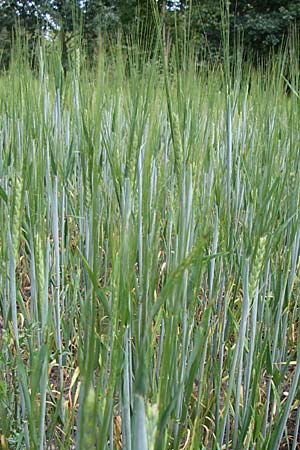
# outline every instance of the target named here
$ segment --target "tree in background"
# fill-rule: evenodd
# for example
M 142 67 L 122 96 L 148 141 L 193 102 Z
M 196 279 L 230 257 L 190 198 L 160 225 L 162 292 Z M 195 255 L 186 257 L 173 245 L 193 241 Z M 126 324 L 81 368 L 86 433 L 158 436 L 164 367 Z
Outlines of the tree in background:
M 27 41 L 29 50 L 32 50 L 39 35 L 44 28 L 46 20 L 43 11 L 46 2 L 40 2 L 16 0 L 0 0 L 0 64 L 5 67 L 9 65 L 11 49 L 15 36 L 16 29 Z
M 243 44 L 246 51 L 256 55 L 265 55 L 272 49 L 277 50 L 281 44 L 283 39 L 287 34 L 293 25 L 299 26 L 300 22 L 300 4 L 299 0 L 231 0 L 229 3 L 231 36 L 234 37 L 238 32 L 243 40 Z M 213 0 L 192 0 L 191 26 L 192 30 L 192 35 L 198 39 L 199 46 L 203 45 L 207 45 L 212 53 L 219 54 L 221 42 L 221 14 L 222 8 L 221 3 Z
M 287 34 L 290 28 L 294 25 L 300 24 L 300 4 L 299 0 L 254 0 L 250 1 L 242 0 L 232 2 L 231 9 L 235 19 L 234 23 L 235 29 L 243 33 L 245 47 L 253 52 L 257 54 L 266 54 L 271 48 L 276 49 L 281 45 L 283 37 Z
M 64 69 L 67 70 L 68 52 L 71 44 L 80 40 L 85 46 L 90 60 L 92 60 L 100 34 L 107 34 L 113 38 L 117 36 L 120 28 L 126 36 L 135 30 L 146 38 L 155 36 L 155 17 L 153 13 L 153 7 L 155 3 L 161 20 L 163 41 L 166 48 L 168 40 L 175 38 L 175 16 L 177 27 L 183 31 L 184 39 L 192 39 L 194 46 L 200 51 L 204 48 L 208 50 L 210 55 L 219 57 L 222 44 L 221 25 L 222 7 L 218 0 L 86 0 L 33 0 L 29 1 L 17 0 L 0 0 L 0 65 L 8 67 L 11 49 L 16 25 L 20 34 L 27 39 L 29 51 L 33 53 L 38 37 L 60 38 Z M 267 54 L 270 49 L 278 48 L 292 24 L 300 24 L 300 0 L 233 0 L 229 2 L 230 8 L 230 23 L 233 37 L 237 31 L 243 36 L 245 50 L 261 55 Z
M 0 0 L 0 56 L 2 56 L 0 63 L 1 67 L 8 67 L 16 29 L 19 35 L 26 36 L 29 51 L 33 52 L 38 37 L 46 37 L 52 39 L 59 38 L 61 43 L 62 60 L 65 71 L 67 67 L 68 55 L 70 47 L 80 40 L 85 47 L 90 58 L 92 58 L 98 43 L 100 34 L 107 34 L 112 38 L 116 37 L 121 29 L 125 35 L 131 33 L 134 28 L 141 30 L 149 30 L 155 27 L 152 0 L 44 0 L 40 1 L 34 0 L 29 1 L 17 0 Z M 166 0 L 162 0 L 157 3 L 159 9 L 163 11 L 173 3 Z

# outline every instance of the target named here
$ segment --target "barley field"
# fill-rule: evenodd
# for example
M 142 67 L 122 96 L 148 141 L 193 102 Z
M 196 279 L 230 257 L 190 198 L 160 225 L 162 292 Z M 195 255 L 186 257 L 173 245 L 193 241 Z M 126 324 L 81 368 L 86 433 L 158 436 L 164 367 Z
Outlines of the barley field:
M 299 327 L 300 305 L 300 218 L 299 214 L 300 184 L 299 158 L 300 142 L 299 48 L 290 44 L 282 53 L 255 67 L 243 63 L 238 53 L 234 64 L 200 65 L 191 57 L 179 66 L 172 50 L 165 65 L 155 54 L 151 59 L 133 49 L 118 47 L 109 53 L 100 50 L 97 70 L 89 70 L 83 52 L 77 50 L 64 77 L 58 51 L 40 49 L 38 69 L 32 71 L 22 52 L 17 52 L 9 70 L 0 77 L 0 441 L 0 449 L 125 450 L 219 450 L 223 449 L 292 450 L 300 449 L 300 342 Z

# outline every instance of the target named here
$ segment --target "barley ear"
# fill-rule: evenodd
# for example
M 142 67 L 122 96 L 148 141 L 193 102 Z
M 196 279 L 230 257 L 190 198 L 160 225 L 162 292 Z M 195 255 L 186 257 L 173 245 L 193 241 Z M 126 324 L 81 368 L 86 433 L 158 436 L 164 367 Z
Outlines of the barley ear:
M 178 178 L 178 182 L 179 180 L 179 176 L 181 169 L 182 162 L 183 156 L 183 149 L 181 136 L 180 131 L 179 119 L 177 114 L 173 113 L 172 117 L 173 121 L 173 146 L 174 150 L 175 166 L 175 170 L 177 174 Z
M 266 244 L 266 236 L 264 236 L 260 238 L 256 255 L 255 255 L 253 263 L 249 281 L 249 295 L 251 299 L 255 295 L 255 291 L 258 285 L 260 273 L 262 269 L 263 263 L 263 259 L 265 254 Z
M 81 446 L 82 450 L 94 450 L 96 443 L 96 433 L 95 416 L 96 400 L 96 396 L 94 388 L 90 387 L 84 401 L 82 428 L 81 433 L 82 433 Z
M 154 405 L 148 405 L 146 411 L 147 415 L 146 426 L 147 431 L 148 443 L 149 450 L 154 450 L 155 440 L 156 435 L 159 416 L 159 413 L 157 404 L 152 404 Z
M 87 211 L 89 211 L 91 204 L 92 195 L 91 188 L 90 177 L 88 173 L 83 177 L 84 185 L 84 205 Z

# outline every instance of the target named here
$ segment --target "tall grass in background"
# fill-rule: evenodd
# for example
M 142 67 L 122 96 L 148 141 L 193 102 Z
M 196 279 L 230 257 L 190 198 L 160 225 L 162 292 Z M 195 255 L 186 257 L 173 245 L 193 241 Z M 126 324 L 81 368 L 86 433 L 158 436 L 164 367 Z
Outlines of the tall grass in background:
M 176 50 L 169 49 L 168 64 L 162 64 L 158 56 L 151 60 L 119 45 L 108 54 L 100 49 L 97 72 L 88 72 L 82 50 L 75 52 L 69 71 L 64 78 L 58 51 L 39 50 L 39 72 L 33 73 L 19 51 L 9 71 L 0 78 L 0 302 L 1 306 L 0 411 L 1 449 L 121 449 L 128 450 L 203 449 L 299 449 L 299 381 L 300 369 L 299 300 L 300 187 L 299 156 L 299 47 L 294 40 L 281 54 L 260 67 L 244 66 L 238 57 L 233 71 L 229 65 L 200 68 L 192 57 L 180 68 Z M 286 68 L 289 72 L 290 96 L 286 96 Z

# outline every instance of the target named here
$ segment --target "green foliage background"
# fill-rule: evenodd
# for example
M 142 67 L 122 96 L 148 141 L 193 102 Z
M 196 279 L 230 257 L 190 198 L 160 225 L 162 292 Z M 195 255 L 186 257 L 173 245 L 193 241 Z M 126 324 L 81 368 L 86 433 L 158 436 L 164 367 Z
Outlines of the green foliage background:
M 243 40 L 243 44 L 247 52 L 260 56 L 265 55 L 272 49 L 278 49 L 291 26 L 295 25 L 299 28 L 300 4 L 298 0 L 275 1 L 239 0 L 229 2 L 210 0 L 157 1 L 147 0 L 86 0 L 85 2 L 65 0 L 61 1 L 53 0 L 32 1 L 2 0 L 0 4 L 0 45 L 1 67 L 8 68 L 11 50 L 16 30 L 27 38 L 29 51 L 33 52 L 38 37 L 42 36 L 54 39 L 60 35 L 64 62 L 66 66 L 68 49 L 76 36 L 84 41 L 90 60 L 93 60 L 93 55 L 97 51 L 99 36 L 105 34 L 114 39 L 121 29 L 126 36 L 135 29 L 140 36 L 149 41 L 155 29 L 154 7 L 158 9 L 164 29 L 166 42 L 173 40 L 176 33 L 182 34 L 182 41 L 192 40 L 196 52 L 200 53 L 205 48 L 211 56 L 219 57 L 221 45 L 221 23 L 222 9 L 228 4 L 230 15 L 230 28 L 233 36 L 239 34 Z

